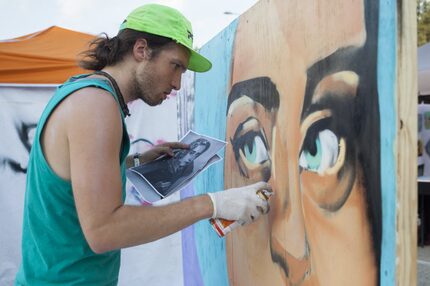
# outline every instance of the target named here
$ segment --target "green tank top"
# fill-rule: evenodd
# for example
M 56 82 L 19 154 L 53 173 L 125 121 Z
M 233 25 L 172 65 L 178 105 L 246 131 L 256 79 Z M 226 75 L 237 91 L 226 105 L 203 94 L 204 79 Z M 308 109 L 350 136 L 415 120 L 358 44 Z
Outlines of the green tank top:
M 104 89 L 111 93 L 118 102 L 117 96 L 107 80 L 91 78 L 87 78 L 88 75 L 79 75 L 70 79 L 59 88 L 48 103 L 40 118 L 30 155 L 27 175 L 23 224 L 22 249 L 22 262 L 14 285 L 117 285 L 120 262 L 120 251 L 118 250 L 96 255 L 90 248 L 81 229 L 73 197 L 71 182 L 63 179 L 56 175 L 47 162 L 42 151 L 40 140 L 42 131 L 49 116 L 62 100 L 75 91 L 87 87 L 96 87 Z M 129 151 L 130 143 L 121 108 L 119 108 L 122 116 L 123 130 L 122 146 L 120 155 L 123 201 L 125 198 L 125 159 Z

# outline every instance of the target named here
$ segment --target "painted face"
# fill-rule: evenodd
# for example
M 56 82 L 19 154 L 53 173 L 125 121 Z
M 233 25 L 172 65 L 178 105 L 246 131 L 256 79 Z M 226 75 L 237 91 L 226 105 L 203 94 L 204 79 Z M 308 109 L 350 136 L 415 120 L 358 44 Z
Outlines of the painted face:
M 153 106 L 161 104 L 167 97 L 171 93 L 172 89 L 179 90 L 181 86 L 181 75 L 185 72 L 188 65 L 189 55 L 189 51 L 185 48 L 177 44 L 171 44 L 162 50 L 155 56 L 139 65 L 132 81 L 132 92 L 135 98 L 139 98 L 149 105 Z
M 271 200 L 272 209 L 269 215 L 255 223 L 237 230 L 227 237 L 227 252 L 230 281 L 235 285 L 372 285 L 377 284 L 378 269 L 374 230 L 369 209 L 376 207 L 367 201 L 370 193 L 368 165 L 379 166 L 372 161 L 364 162 L 363 158 L 369 153 L 362 138 L 367 132 L 363 123 L 373 118 L 362 119 L 378 109 L 368 109 L 372 98 L 378 95 L 371 87 L 376 79 L 376 70 L 370 62 L 366 44 L 365 16 L 363 0 L 353 0 L 346 5 L 341 1 L 323 1 L 317 5 L 302 5 L 300 1 L 275 1 L 269 5 L 260 1 L 260 8 L 240 19 L 235 41 L 232 86 L 228 101 L 226 139 L 232 143 L 226 146 L 225 173 L 225 188 L 237 187 L 262 180 L 269 181 L 275 193 Z M 248 44 L 251 39 L 259 39 L 258 51 Z M 266 19 L 263 24 L 252 19 Z M 377 163 L 380 156 L 374 153 Z

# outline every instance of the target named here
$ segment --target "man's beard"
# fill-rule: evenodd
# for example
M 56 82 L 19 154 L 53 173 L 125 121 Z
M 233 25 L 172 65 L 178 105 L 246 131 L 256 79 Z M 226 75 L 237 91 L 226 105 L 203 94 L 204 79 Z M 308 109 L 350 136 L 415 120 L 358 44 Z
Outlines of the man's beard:
M 162 101 L 159 100 L 155 101 L 150 95 L 154 90 L 154 85 L 156 82 L 155 76 L 149 73 L 144 71 L 139 75 L 136 70 L 133 75 L 131 90 L 133 98 L 143 100 L 147 104 L 151 106 L 155 106 L 161 104 Z

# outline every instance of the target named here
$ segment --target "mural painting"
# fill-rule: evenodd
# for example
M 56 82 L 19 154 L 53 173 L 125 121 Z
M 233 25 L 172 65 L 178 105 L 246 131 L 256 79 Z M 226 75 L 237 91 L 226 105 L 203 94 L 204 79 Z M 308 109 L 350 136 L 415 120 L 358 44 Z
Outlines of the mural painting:
M 378 91 L 378 55 L 379 1 L 362 0 L 344 1 L 319 1 L 305 4 L 297 0 L 284 1 L 274 0 L 259 2 L 232 24 L 233 34 L 226 31 L 218 37 L 226 39 L 232 35 L 231 62 L 226 64 L 227 71 L 214 71 L 206 76 L 196 75 L 196 131 L 216 135 L 221 132 L 228 143 L 225 153 L 223 177 L 225 189 L 250 184 L 261 180 L 270 182 L 274 191 L 269 215 L 248 226 L 240 228 L 228 234 L 222 246 L 204 230 L 197 231 L 198 235 L 206 236 L 216 248 L 222 248 L 228 275 L 228 280 L 224 285 L 336 285 L 379 285 L 381 280 L 382 213 L 380 164 L 380 121 Z M 218 102 L 217 111 L 210 110 L 219 94 L 211 91 L 210 79 L 221 72 L 228 77 L 223 103 Z M 208 55 L 216 50 L 221 54 L 229 54 L 228 46 L 217 45 L 217 38 L 201 49 Z M 199 241 L 200 270 L 210 266 L 203 246 L 209 243 Z M 216 285 L 210 281 L 216 276 L 203 273 L 205 285 Z M 206 127 L 200 122 L 208 118 L 217 118 L 218 125 L 208 122 Z M 220 110 L 225 110 L 225 117 L 215 117 Z M 215 62 L 222 65 L 224 60 L 216 58 Z M 215 171 L 207 177 L 217 177 Z
M 379 119 L 376 68 L 378 5 L 376 1 L 354 0 L 346 4 L 342 1 L 322 1 L 304 6 L 301 1 L 284 1 L 260 2 L 259 8 L 240 19 L 233 48 L 232 85 L 228 98 L 226 139 L 231 143 L 226 149 L 224 178 L 226 189 L 262 180 L 270 182 L 275 192 L 269 216 L 253 225 L 240 229 L 227 238 L 227 255 L 230 284 L 235 285 L 262 285 L 269 281 L 274 285 L 364 285 L 378 285 L 381 232 L 381 214 L 379 164 Z M 250 38 L 256 40 L 256 45 L 249 45 Z M 262 21 L 264 15 L 271 15 Z

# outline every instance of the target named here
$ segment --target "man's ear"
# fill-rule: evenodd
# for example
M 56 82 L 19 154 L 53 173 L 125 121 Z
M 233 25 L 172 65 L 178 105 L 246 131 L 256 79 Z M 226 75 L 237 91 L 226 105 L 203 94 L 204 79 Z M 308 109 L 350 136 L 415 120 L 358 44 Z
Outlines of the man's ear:
M 149 60 L 151 56 L 151 51 L 148 46 L 146 39 L 140 38 L 141 39 L 137 39 L 134 45 L 133 50 L 133 54 L 134 58 L 138 61 L 147 60 Z

